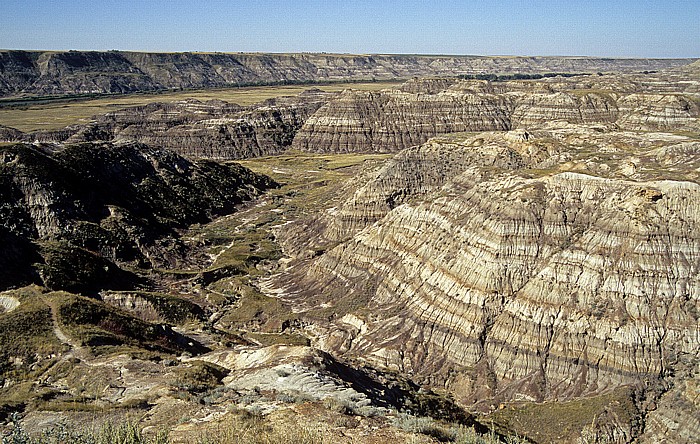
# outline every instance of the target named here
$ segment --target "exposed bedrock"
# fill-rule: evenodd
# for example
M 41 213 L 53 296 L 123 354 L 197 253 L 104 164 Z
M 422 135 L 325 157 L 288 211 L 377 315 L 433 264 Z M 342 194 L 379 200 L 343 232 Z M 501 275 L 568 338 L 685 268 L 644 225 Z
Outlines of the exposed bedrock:
M 618 102 L 620 113 L 619 125 L 624 128 L 645 131 L 677 129 L 699 131 L 698 116 L 700 116 L 700 94 L 695 96 L 678 95 L 674 94 L 669 95 L 655 94 L 632 94 L 621 98 Z
M 659 74 L 619 76 L 580 76 L 569 78 L 550 78 L 534 81 L 493 82 L 449 79 L 414 79 L 397 88 L 376 92 L 346 91 L 322 107 L 305 122 L 294 139 L 293 148 L 315 152 L 360 152 L 367 151 L 392 152 L 422 143 L 433 136 L 454 132 L 504 130 L 546 125 L 556 121 L 574 124 L 614 123 L 623 129 L 649 131 L 699 131 L 698 117 L 700 113 L 700 72 L 692 66 L 683 71 L 669 71 Z M 660 91 L 654 88 L 662 82 L 665 86 Z
M 328 221 L 322 235 L 330 241 L 340 241 L 369 225 L 381 219 L 393 208 L 416 196 L 425 194 L 442 186 L 453 176 L 472 167 L 494 167 L 508 169 L 518 169 L 530 164 L 550 160 L 553 154 L 547 151 L 557 147 L 548 147 L 524 142 L 533 135 L 524 131 L 512 131 L 505 133 L 495 133 L 485 132 L 471 137 L 434 139 L 419 147 L 417 146 L 403 150 L 378 169 L 366 171 L 349 182 L 348 189 L 353 190 L 352 195 L 339 206 L 326 212 L 322 217 Z
M 578 57 L 504 57 L 448 56 L 368 55 L 334 54 L 192 53 L 149 53 L 110 51 L 103 52 L 89 51 L 11 51 L 0 51 L 0 96 L 23 94 L 37 95 L 58 94 L 117 93 L 183 88 L 201 88 L 290 82 L 337 81 L 406 78 L 417 76 L 496 73 L 589 72 L 634 72 L 648 70 L 656 70 L 689 64 L 693 59 L 621 59 Z
M 395 88 L 378 91 L 345 90 L 341 93 L 326 93 L 319 90 L 309 90 L 295 97 L 282 97 L 244 107 L 220 101 L 201 102 L 194 100 L 171 103 L 154 103 L 97 116 L 89 124 L 69 126 L 63 129 L 25 134 L 6 127 L 0 127 L 0 141 L 61 142 L 132 140 L 175 151 L 185 156 L 224 159 L 234 159 L 276 154 L 290 148 L 321 153 L 368 152 L 394 152 L 423 143 L 433 136 L 459 132 L 502 131 L 574 124 L 614 124 L 621 129 L 639 131 L 671 131 L 700 132 L 700 70 L 694 65 L 660 73 L 607 76 L 550 77 L 538 80 L 498 82 L 449 78 L 415 78 Z
M 686 375 L 674 383 L 674 376 L 689 373 L 697 365 L 700 351 L 700 278 L 700 186 L 696 184 L 700 144 L 672 134 L 605 133 L 604 127 L 564 126 L 558 129 L 531 133 L 520 131 L 440 138 L 401 153 L 379 170 L 366 173 L 372 179 L 350 190 L 347 204 L 326 213 L 328 232 L 310 234 L 336 240 L 321 256 L 294 261 L 288 270 L 261 286 L 289 301 L 313 319 L 331 310 L 338 313 L 327 329 L 318 320 L 313 330 L 317 342 L 325 349 L 410 374 L 421 382 L 448 388 L 462 402 L 484 409 L 503 400 L 561 400 L 597 395 L 628 383 L 652 392 L 677 386 L 680 394 L 661 398 L 661 409 L 649 418 L 661 431 L 669 417 L 680 423 L 683 419 L 670 413 L 679 396 L 689 397 L 686 416 L 694 413 Z M 691 421 L 677 428 L 690 436 L 698 431 Z M 586 151 L 591 143 L 600 143 L 596 154 Z
M 99 144 L 86 143 L 56 147 L 17 144 L 0 149 L 0 234 L 6 252 L 1 259 L 0 289 L 37 280 L 37 273 L 48 287 L 79 291 L 105 285 L 114 280 L 114 288 L 120 288 L 132 280 L 118 270 L 117 264 L 129 263 L 148 267 L 180 260 L 182 247 L 175 230 L 184 228 L 193 223 L 209 221 L 214 216 L 232 212 L 236 205 L 277 184 L 265 176 L 258 175 L 238 165 L 224 165 L 209 161 L 192 162 L 171 152 L 133 143 L 119 144 Z
M 218 159 L 237 159 L 277 154 L 289 148 L 296 133 L 307 118 L 311 115 L 334 94 L 312 89 L 294 97 L 279 97 L 245 107 L 218 100 L 203 102 L 194 99 L 165 103 L 156 103 L 128 108 L 93 117 L 89 123 L 72 125 L 58 130 L 24 133 L 12 128 L 0 126 L 0 141 L 21 142 L 63 143 L 96 142 L 136 142 L 163 149 L 167 149 L 188 157 Z
M 81 127 L 67 139 L 70 142 L 101 140 L 131 140 L 157 147 L 171 150 L 185 156 L 221 159 L 234 159 L 276 154 L 287 149 L 291 144 L 294 136 L 305 120 L 327 100 L 328 94 L 320 91 L 309 91 L 296 97 L 284 97 L 265 101 L 255 105 L 244 107 L 220 101 L 201 102 L 194 100 L 171 103 L 155 103 L 140 107 L 130 108 L 96 117 L 91 124 Z
M 575 125 L 561 122 L 546 129 L 518 130 L 503 132 L 484 132 L 467 135 L 448 135 L 434 138 L 422 145 L 402 150 L 380 167 L 367 169 L 346 184 L 347 197 L 341 204 L 319 213 L 312 219 L 284 227 L 286 231 L 296 233 L 289 237 L 288 251 L 299 253 L 296 247 L 302 245 L 312 249 L 346 240 L 355 233 L 381 219 L 391 210 L 401 204 L 438 189 L 462 171 L 470 171 L 476 182 L 496 171 L 512 171 L 524 169 L 536 169 L 548 172 L 572 170 L 603 176 L 648 180 L 660 177 L 672 179 L 680 176 L 696 181 L 700 179 L 700 144 L 683 136 L 665 133 L 638 133 L 616 130 L 615 124 L 597 125 Z M 628 154 L 630 149 L 636 151 L 636 156 Z
M 616 121 L 619 113 L 617 105 L 612 97 L 593 93 L 579 95 L 563 92 L 557 92 L 549 94 L 530 94 L 516 100 L 516 105 L 512 114 L 512 120 L 515 127 L 527 127 L 533 125 L 537 125 L 552 121 L 565 121 L 571 123 L 607 123 Z
M 293 148 L 315 152 L 393 151 L 425 142 L 429 137 L 439 134 L 454 132 L 496 130 L 505 130 L 510 127 L 509 112 L 511 104 L 506 98 L 492 94 L 478 93 L 466 93 L 456 94 L 442 93 L 427 95 L 405 92 L 398 90 L 386 90 L 379 92 L 365 92 L 348 90 L 322 108 L 307 120 L 293 142 Z

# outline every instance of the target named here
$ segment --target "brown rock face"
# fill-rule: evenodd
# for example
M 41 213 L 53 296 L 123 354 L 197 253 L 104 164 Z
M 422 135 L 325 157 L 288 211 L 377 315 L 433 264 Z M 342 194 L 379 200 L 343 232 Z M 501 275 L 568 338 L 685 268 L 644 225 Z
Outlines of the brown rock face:
M 329 351 L 361 358 L 373 364 L 411 374 L 421 382 L 449 388 L 460 401 L 479 409 L 504 400 L 561 400 L 598 395 L 628 383 L 649 394 L 676 382 L 680 394 L 692 380 L 673 378 L 698 366 L 700 289 L 700 189 L 697 170 L 700 152 L 698 141 L 671 134 L 643 134 L 615 131 L 613 126 L 563 125 L 556 129 L 449 136 L 403 151 L 377 171 L 364 173 L 344 206 L 325 212 L 326 230 L 307 236 L 324 238 L 332 248 L 317 258 L 294 262 L 288 271 L 262 286 L 307 311 L 311 320 L 319 303 L 339 313 L 328 328 L 317 328 L 318 342 Z M 660 424 L 672 416 L 678 422 L 695 411 L 691 401 L 674 417 L 671 396 L 663 395 L 664 408 L 653 414 L 648 436 L 658 436 Z M 643 432 L 633 427 L 609 433 L 620 443 Z M 695 421 L 677 427 L 686 437 L 698 433 Z

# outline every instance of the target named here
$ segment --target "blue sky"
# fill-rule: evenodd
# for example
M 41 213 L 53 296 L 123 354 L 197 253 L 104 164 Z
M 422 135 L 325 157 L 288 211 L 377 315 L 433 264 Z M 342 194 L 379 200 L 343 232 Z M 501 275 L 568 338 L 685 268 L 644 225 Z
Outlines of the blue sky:
M 172 51 L 217 51 L 395 53 L 507 55 L 576 55 L 642 57 L 700 57 L 700 0 L 635 0 L 580 1 L 568 0 L 433 1 L 351 0 L 341 1 L 209 0 L 121 0 L 60 1 L 56 0 L 0 0 L 0 49 L 18 49 Z

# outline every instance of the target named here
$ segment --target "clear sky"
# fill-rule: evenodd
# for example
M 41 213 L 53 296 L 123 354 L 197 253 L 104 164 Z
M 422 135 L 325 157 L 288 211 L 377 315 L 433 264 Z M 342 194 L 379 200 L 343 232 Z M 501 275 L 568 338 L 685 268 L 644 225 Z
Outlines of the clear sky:
M 207 0 L 0 0 L 0 47 L 5 49 L 174 51 L 269 52 L 322 52 L 511 55 L 572 55 L 646 57 L 700 57 L 700 0 L 465 0 L 461 1 L 327 0 Z

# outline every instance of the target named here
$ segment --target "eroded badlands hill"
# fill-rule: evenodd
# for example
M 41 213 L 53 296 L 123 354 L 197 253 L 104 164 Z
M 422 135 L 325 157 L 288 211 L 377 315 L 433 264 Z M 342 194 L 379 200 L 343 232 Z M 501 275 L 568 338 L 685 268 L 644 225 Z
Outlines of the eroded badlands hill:
M 321 219 L 279 232 L 299 259 L 288 271 L 265 285 L 313 319 L 319 305 L 336 314 L 326 328 L 317 328 L 317 341 L 327 350 L 408 374 L 429 385 L 444 387 L 472 408 L 490 410 L 503 401 L 549 401 L 600 396 L 623 386 L 633 387 L 634 411 L 628 420 L 615 416 L 592 418 L 588 431 L 620 442 L 638 438 L 653 441 L 666 432 L 660 424 L 671 416 L 677 442 L 688 442 L 698 435 L 696 390 L 685 387 L 697 383 L 699 358 L 700 258 L 700 144 L 696 139 L 665 133 L 620 131 L 615 125 L 564 125 L 536 130 L 455 135 L 403 151 L 385 166 L 358 179 L 345 204 L 327 211 Z M 326 253 L 308 260 L 307 248 Z
M 558 76 L 538 80 L 508 81 L 459 80 L 455 78 L 413 79 L 398 87 L 379 91 L 346 90 L 338 94 L 309 90 L 295 97 L 282 97 L 245 107 L 220 101 L 202 103 L 193 100 L 171 103 L 156 103 L 122 110 L 94 117 L 90 123 L 73 125 L 62 129 L 24 134 L 10 128 L 0 128 L 0 141 L 61 142 L 132 140 L 175 151 L 184 156 L 233 159 L 281 153 L 289 148 L 320 153 L 373 152 L 393 152 L 421 143 L 436 135 L 467 131 L 503 131 L 534 126 L 553 121 L 573 123 L 613 123 L 624 130 L 645 131 L 676 131 L 697 132 L 700 106 L 700 70 L 695 62 L 689 66 L 659 73 L 562 77 Z
M 243 108 L 223 102 L 156 104 L 94 118 L 91 123 L 42 136 L 94 142 L 73 145 L 39 144 L 3 147 L 2 230 L 10 255 L 2 278 L 41 283 L 0 295 L 0 419 L 11 411 L 25 414 L 24 423 L 38 428 L 49 421 L 82 418 L 66 405 L 115 414 L 134 408 L 146 427 L 168 427 L 176 441 L 237 418 L 241 411 L 263 412 L 271 427 L 320 423 L 333 442 L 416 440 L 413 413 L 500 431 L 536 442 L 696 442 L 699 435 L 700 143 L 698 120 L 698 64 L 661 73 L 498 82 L 426 79 L 377 93 L 347 91 L 335 96 L 315 92 Z M 294 147 L 331 153 L 315 154 L 293 151 L 243 162 L 283 185 L 233 165 L 191 160 L 131 140 L 170 146 L 193 156 L 252 156 L 284 150 L 295 133 Z M 434 421 L 424 424 L 419 442 L 458 441 L 464 428 Z M 207 222 L 270 187 L 265 194 L 232 214 Z M 0 128 L 3 138 L 28 137 L 9 128 Z M 400 151 L 392 156 L 337 151 Z M 90 296 L 53 291 L 59 287 Z
M 83 126 L 76 126 L 74 130 L 65 132 L 69 142 L 100 140 L 132 140 L 173 151 L 190 157 L 224 159 L 246 158 L 277 154 L 287 149 L 292 143 L 293 137 L 307 118 L 323 105 L 331 94 L 312 90 L 295 97 L 285 97 L 268 100 L 252 106 L 244 107 L 219 101 L 201 102 L 194 100 L 171 103 L 156 103 L 141 107 L 131 108 L 96 117 L 93 123 Z
M 297 96 L 271 99 L 249 106 L 243 106 L 219 100 L 203 102 L 193 99 L 174 102 L 156 103 L 128 108 L 96 116 L 88 124 L 77 124 L 56 130 L 24 133 L 8 128 L 0 127 L 0 141 L 71 143 L 103 141 L 108 142 L 120 142 L 131 141 L 169 150 L 188 157 L 218 159 L 235 159 L 277 154 L 290 147 L 294 136 L 306 119 L 311 115 L 333 95 L 319 90 L 309 90 Z
M 223 165 L 208 161 L 193 162 L 169 152 L 131 143 L 114 145 L 85 143 L 58 147 L 50 146 L 15 145 L 0 148 L 0 230 L 5 252 L 0 259 L 0 288 L 40 281 L 50 288 L 89 292 L 104 288 L 132 286 L 136 277 L 118 268 L 117 263 L 130 263 L 145 267 L 161 266 L 177 259 L 179 246 L 174 231 L 232 211 L 235 205 L 252 198 L 275 184 L 270 180 L 237 165 Z
M 167 89 L 198 88 L 291 82 L 312 82 L 409 78 L 415 76 L 499 73 L 583 72 L 633 72 L 662 69 L 684 65 L 692 61 L 688 59 L 621 59 L 574 57 L 505 57 L 314 54 L 176 53 L 95 52 L 75 51 L 61 52 L 0 51 L 0 96 L 24 94 L 29 95 L 103 93 L 124 93 Z
M 451 132 L 505 130 L 528 127 L 556 120 L 572 123 L 617 123 L 622 129 L 649 131 L 657 130 L 698 131 L 700 69 L 695 65 L 685 71 L 643 75 L 555 77 L 536 81 L 491 82 L 472 80 L 440 79 L 415 79 L 397 88 L 374 92 L 346 91 L 322 107 L 307 120 L 294 139 L 293 148 L 315 152 L 345 152 L 364 151 L 391 152 L 425 142 L 430 137 Z

